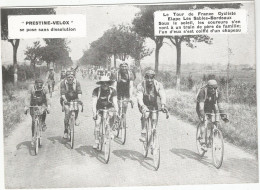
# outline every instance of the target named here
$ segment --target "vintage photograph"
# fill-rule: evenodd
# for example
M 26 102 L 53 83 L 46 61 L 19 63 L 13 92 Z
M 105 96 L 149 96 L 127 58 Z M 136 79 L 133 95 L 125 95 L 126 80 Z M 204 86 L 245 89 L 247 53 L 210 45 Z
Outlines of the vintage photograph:
M 69 188 L 148 186 L 194 185 L 209 184 L 234 184 L 259 183 L 256 75 L 255 1 L 219 2 L 212 2 L 133 4 L 30 7 L 1 7 L 1 53 L 3 112 L 4 185 L 6 189 Z

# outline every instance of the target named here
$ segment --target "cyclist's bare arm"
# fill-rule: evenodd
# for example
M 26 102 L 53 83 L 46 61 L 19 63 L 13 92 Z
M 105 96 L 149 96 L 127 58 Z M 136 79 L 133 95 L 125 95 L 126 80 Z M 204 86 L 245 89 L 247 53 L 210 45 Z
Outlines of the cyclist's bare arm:
M 95 116 L 97 112 L 97 111 L 96 107 L 98 98 L 95 96 L 93 96 L 92 99 L 92 108 L 93 116 Z
M 143 106 L 144 105 L 143 98 L 143 88 L 141 84 L 140 83 L 137 87 L 137 101 L 140 106 Z
M 129 91 L 130 98 L 129 96 L 130 100 L 132 99 L 133 89 L 133 82 L 134 81 L 130 80 Z
M 114 96 L 112 100 L 113 102 L 114 107 L 116 112 L 118 112 L 118 107 L 117 96 Z
M 166 104 L 166 94 L 162 84 L 160 84 L 159 91 L 159 95 L 161 100 L 161 104 L 167 105 Z

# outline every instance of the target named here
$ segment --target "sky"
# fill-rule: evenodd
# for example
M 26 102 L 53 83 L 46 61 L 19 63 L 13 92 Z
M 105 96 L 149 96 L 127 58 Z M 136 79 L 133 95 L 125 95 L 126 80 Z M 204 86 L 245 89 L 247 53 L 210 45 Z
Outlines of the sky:
M 192 49 L 187 47 L 183 43 L 182 50 L 182 63 L 189 63 L 218 64 L 226 64 L 228 60 L 228 43 L 233 53 L 230 57 L 230 62 L 235 65 L 240 64 L 244 64 L 255 65 L 255 40 L 254 17 L 254 8 L 253 3 L 246 3 L 242 8 L 248 11 L 248 34 L 237 34 L 227 35 L 223 34 L 215 35 L 210 35 L 213 39 L 213 44 L 209 45 L 202 43 L 198 43 L 196 48 Z M 103 35 L 103 33 L 114 25 L 125 24 L 131 24 L 131 23 L 139 9 L 133 6 L 127 5 L 111 5 L 107 6 L 65 7 L 60 7 L 56 9 L 56 14 L 85 14 L 87 19 L 86 24 L 87 35 L 86 38 L 71 38 L 67 40 L 71 41 L 69 45 L 71 50 L 70 55 L 73 60 L 78 60 L 83 55 L 83 51 L 87 49 L 90 43 L 94 41 Z M 160 64 L 171 65 L 176 65 L 176 48 L 171 42 L 166 40 L 160 51 Z M 24 51 L 27 46 L 31 46 L 35 40 L 39 40 L 43 43 L 42 39 L 23 39 L 20 43 L 17 56 L 19 62 L 23 62 L 24 58 Z M 11 44 L 5 41 L 1 41 L 2 45 L 2 62 L 12 62 L 12 48 Z M 141 61 L 145 64 L 152 64 L 153 67 L 154 59 L 154 53 L 150 56 Z M 154 49 L 156 44 L 151 40 L 147 39 L 146 44 L 150 49 Z

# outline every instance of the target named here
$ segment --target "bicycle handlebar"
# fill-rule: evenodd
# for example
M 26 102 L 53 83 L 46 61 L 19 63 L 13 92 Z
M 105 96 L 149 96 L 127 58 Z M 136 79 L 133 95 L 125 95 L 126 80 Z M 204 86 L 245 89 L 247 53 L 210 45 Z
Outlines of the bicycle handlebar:
M 66 105 L 70 105 L 70 103 L 75 102 L 79 104 L 80 106 L 81 104 L 82 110 L 81 108 L 81 112 L 83 112 L 84 108 L 83 102 L 78 100 L 72 100 L 74 101 L 64 102 L 63 100 L 63 107 Z
M 154 113 L 153 112 L 162 112 L 166 114 L 166 119 L 169 119 L 169 111 L 165 108 L 165 110 L 162 109 L 159 109 L 159 110 L 147 110 L 146 112 Z M 166 111 L 165 110 L 166 110 Z M 165 112 L 164 112 L 165 111 Z

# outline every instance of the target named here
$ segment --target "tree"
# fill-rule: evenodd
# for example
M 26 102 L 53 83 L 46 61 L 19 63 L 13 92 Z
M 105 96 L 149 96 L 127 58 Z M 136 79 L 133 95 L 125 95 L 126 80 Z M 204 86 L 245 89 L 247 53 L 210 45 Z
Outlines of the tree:
M 59 62 L 60 64 L 64 64 L 63 61 L 69 59 L 69 52 L 70 50 L 68 46 L 69 42 L 65 39 L 61 38 L 55 38 L 53 39 L 44 39 L 46 46 L 42 47 L 41 50 L 41 61 L 45 61 L 47 64 L 48 69 L 49 67 L 51 62 L 54 63 Z
M 9 39 L 8 36 L 8 15 L 39 15 L 50 14 L 54 14 L 56 13 L 54 9 L 52 8 L 13 8 L 9 9 L 1 9 L 1 38 L 2 40 L 6 40 L 11 43 L 11 44 L 13 48 L 13 58 L 14 76 L 14 82 L 16 85 L 18 76 L 17 75 L 18 68 L 17 61 L 17 52 L 20 40 L 21 39 Z
M 140 11 L 135 18 L 132 23 L 134 27 L 133 28 L 134 31 L 138 34 L 143 37 L 152 39 L 155 43 L 156 47 L 155 48 L 155 72 L 158 73 L 159 67 L 159 51 L 163 44 L 163 41 L 164 37 L 160 36 L 154 36 L 154 22 L 153 13 L 157 10 L 157 6 L 142 6 Z
M 158 63 L 159 50 L 163 44 L 163 39 L 160 42 L 158 39 L 159 37 L 154 36 L 154 25 L 153 12 L 161 10 L 187 10 L 204 9 L 205 7 L 213 9 L 230 8 L 240 8 L 241 3 L 230 3 L 228 4 L 195 4 L 173 5 L 162 5 L 158 6 L 156 5 L 152 5 L 142 7 L 140 12 L 134 20 L 133 23 L 135 27 L 136 32 L 142 36 L 147 37 L 155 41 L 156 45 L 155 60 L 155 71 L 158 72 L 159 61 Z M 213 39 L 206 35 L 177 35 L 175 36 L 168 37 L 172 43 L 176 48 L 177 55 L 176 66 L 177 67 L 176 72 L 176 89 L 180 89 L 181 62 L 181 46 L 184 41 L 188 47 L 195 48 L 194 43 L 199 42 L 203 42 L 207 44 L 211 44 Z
M 29 60 L 32 66 L 33 66 L 33 68 L 35 73 L 35 69 L 37 62 L 38 64 L 41 58 L 41 48 L 40 43 L 41 42 L 37 41 L 32 44 L 35 44 L 31 47 L 27 47 L 25 52 L 26 58 L 25 56 L 25 60 Z

